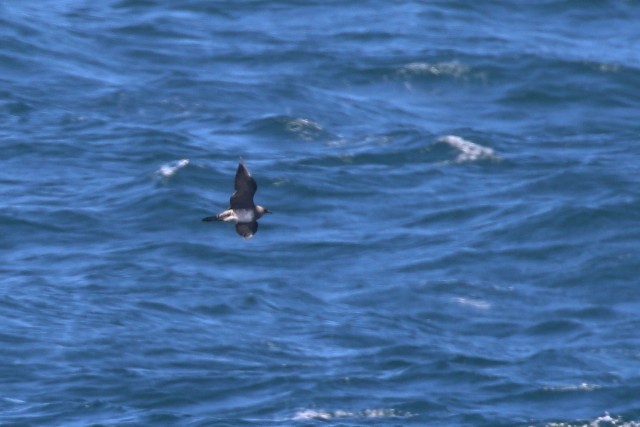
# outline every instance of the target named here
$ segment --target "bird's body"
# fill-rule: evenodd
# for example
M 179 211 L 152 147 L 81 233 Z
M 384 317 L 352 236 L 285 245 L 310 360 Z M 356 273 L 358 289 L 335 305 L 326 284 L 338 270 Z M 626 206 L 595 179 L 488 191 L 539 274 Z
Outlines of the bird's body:
M 235 210 L 229 209 L 222 212 L 216 216 L 218 220 L 237 223 L 240 222 L 251 222 L 256 219 L 256 215 L 252 210 L 248 209 L 239 209 Z
M 230 199 L 230 209 L 224 211 L 214 216 L 203 218 L 203 221 L 217 221 L 234 222 L 236 225 L 236 232 L 247 240 L 257 233 L 258 225 L 257 220 L 266 213 L 272 213 L 267 208 L 254 204 L 253 198 L 257 190 L 257 185 L 244 164 L 240 163 L 238 166 L 235 177 L 235 191 Z

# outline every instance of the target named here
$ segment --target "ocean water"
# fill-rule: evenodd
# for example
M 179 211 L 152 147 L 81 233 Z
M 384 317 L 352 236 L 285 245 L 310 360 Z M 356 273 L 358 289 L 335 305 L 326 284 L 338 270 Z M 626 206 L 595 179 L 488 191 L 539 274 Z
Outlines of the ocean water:
M 640 3 L 631 0 L 461 1 L 299 1 L 24 0 L 0 2 L 0 426 L 640 426 Z M 230 224 L 200 221 L 228 207 L 235 169 L 242 157 L 258 182 L 257 202 L 270 208 L 253 240 L 242 240 Z

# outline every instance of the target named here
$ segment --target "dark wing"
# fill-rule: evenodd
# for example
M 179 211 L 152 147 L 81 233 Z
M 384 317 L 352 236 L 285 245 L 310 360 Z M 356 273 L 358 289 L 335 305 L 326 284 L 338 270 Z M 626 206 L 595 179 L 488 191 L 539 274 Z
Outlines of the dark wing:
M 235 227 L 236 228 L 236 232 L 244 238 L 249 239 L 255 235 L 258 229 L 258 225 L 257 220 L 249 223 L 237 223 Z
M 257 185 L 255 181 L 251 176 L 248 170 L 244 164 L 240 163 L 238 166 L 235 177 L 235 191 L 230 200 L 230 205 L 231 209 L 253 209 L 254 207 L 253 197 L 257 190 Z

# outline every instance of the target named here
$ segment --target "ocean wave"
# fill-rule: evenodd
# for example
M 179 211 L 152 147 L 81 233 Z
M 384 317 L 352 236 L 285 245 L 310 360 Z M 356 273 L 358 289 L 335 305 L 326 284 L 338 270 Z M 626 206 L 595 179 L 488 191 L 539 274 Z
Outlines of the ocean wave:
M 420 62 L 410 63 L 401 67 L 398 71 L 398 74 L 405 76 L 417 76 L 421 75 L 440 76 L 448 76 L 458 78 L 470 72 L 469 66 L 456 61 L 451 62 L 431 63 L 424 63 Z
M 0 57 L 6 70 L 0 79 L 0 138 L 4 147 L 0 170 L 3 294 L 0 298 L 1 425 L 320 425 L 543 425 L 600 427 L 637 425 L 637 330 L 638 201 L 638 71 L 632 39 L 637 32 L 633 1 L 606 0 L 581 8 L 577 0 L 549 0 L 528 9 L 496 2 L 361 2 L 345 7 L 338 2 L 238 2 L 130 0 L 92 1 L 3 2 L 0 6 Z M 274 209 L 249 247 L 229 228 L 203 224 L 199 219 L 228 207 L 237 160 L 243 156 L 259 184 L 255 201 Z
M 284 115 L 276 115 L 250 121 L 247 125 L 248 129 L 261 134 L 274 137 L 305 141 L 322 141 L 327 142 L 336 139 L 336 136 L 324 129 L 322 125 L 311 119 L 304 117 L 299 117 Z
M 627 421 L 621 416 L 612 416 L 608 413 L 605 413 L 605 415 L 599 416 L 590 421 L 562 422 L 553 422 L 546 424 L 546 427 L 640 427 L 640 421 Z
M 185 167 L 190 163 L 190 159 L 183 159 L 175 161 L 162 165 L 156 172 L 156 176 L 163 178 L 169 178 L 177 173 L 181 169 Z
M 318 420 L 325 421 L 340 419 L 352 418 L 355 419 L 362 418 L 366 419 L 381 418 L 408 418 L 414 415 L 410 413 L 404 413 L 397 411 L 394 409 L 367 409 L 360 411 L 332 410 L 333 411 L 323 410 L 306 409 L 296 412 L 291 420 L 298 421 Z
M 491 304 L 489 302 L 479 299 L 467 298 L 461 297 L 455 298 L 456 302 L 462 305 L 484 310 L 491 308 Z
M 545 387 L 545 390 L 550 391 L 558 391 L 562 392 L 575 391 L 593 391 L 600 388 L 600 386 L 583 382 L 584 383 L 561 386 Z
M 460 163 L 465 162 L 470 162 L 480 160 L 498 160 L 501 158 L 496 155 L 493 149 L 489 148 L 454 135 L 446 135 L 438 139 L 437 142 L 449 145 L 460 152 L 454 161 Z

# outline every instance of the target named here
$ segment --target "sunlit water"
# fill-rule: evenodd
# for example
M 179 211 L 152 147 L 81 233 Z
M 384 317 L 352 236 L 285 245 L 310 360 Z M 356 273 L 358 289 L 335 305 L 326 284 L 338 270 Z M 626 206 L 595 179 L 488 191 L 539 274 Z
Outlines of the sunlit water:
M 631 426 L 640 424 L 639 215 L 640 60 L 637 4 L 631 1 L 455 2 L 248 2 L 112 0 L 102 2 L 30 0 L 0 4 L 0 253 L 0 424 L 14 426 L 271 426 L 290 425 Z M 242 157 L 259 184 L 256 201 L 275 212 L 260 219 L 260 231 L 247 242 L 229 224 L 200 221 L 227 208 L 236 166 Z

